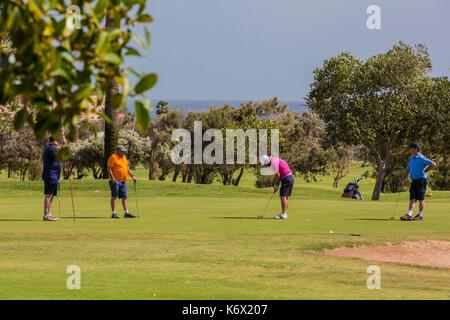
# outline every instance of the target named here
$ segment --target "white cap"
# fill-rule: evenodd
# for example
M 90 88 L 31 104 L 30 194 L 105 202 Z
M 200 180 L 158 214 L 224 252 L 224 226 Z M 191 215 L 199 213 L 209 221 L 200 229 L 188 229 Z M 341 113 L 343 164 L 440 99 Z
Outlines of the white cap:
M 269 164 L 270 162 L 270 157 L 267 155 L 262 155 L 260 158 L 260 162 L 262 166 L 265 166 Z

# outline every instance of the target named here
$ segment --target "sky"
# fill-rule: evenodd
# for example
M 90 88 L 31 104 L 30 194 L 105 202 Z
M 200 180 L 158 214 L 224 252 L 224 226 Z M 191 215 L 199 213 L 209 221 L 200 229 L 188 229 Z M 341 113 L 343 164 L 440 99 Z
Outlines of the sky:
M 308 94 L 315 68 L 322 66 L 324 60 L 346 50 L 361 59 L 386 51 L 398 41 L 404 41 L 410 44 L 423 43 L 428 46 L 433 64 L 433 75 L 450 76 L 450 0 L 250 0 L 148 0 L 148 10 L 156 20 L 149 25 L 152 36 L 151 48 L 145 58 L 129 61 L 130 65 L 143 72 L 156 72 L 159 76 L 159 82 L 150 95 L 152 99 L 215 100 L 260 100 L 276 96 L 285 101 L 300 101 Z M 369 16 L 366 11 L 371 4 L 381 8 L 381 30 L 368 30 L 366 22 Z

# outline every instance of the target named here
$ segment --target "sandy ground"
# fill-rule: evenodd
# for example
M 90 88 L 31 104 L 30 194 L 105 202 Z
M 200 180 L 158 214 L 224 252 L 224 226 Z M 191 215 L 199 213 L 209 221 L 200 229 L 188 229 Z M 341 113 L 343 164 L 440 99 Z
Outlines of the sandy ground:
M 335 257 L 357 258 L 365 260 L 396 263 L 412 265 L 433 267 L 442 268 L 450 268 L 450 241 L 434 241 L 404 242 L 400 244 L 387 243 L 379 246 L 365 246 L 352 248 L 344 247 L 334 249 L 326 251 L 326 254 Z

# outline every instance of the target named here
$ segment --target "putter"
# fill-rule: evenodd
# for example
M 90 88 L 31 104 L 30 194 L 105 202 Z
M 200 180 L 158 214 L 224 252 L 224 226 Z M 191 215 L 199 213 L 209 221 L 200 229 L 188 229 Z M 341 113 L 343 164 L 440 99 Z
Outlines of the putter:
M 135 198 L 136 212 L 138 219 L 140 216 L 139 211 L 138 198 L 136 185 L 136 181 L 134 181 L 134 188 Z
M 75 209 L 74 204 L 73 190 L 72 186 L 71 177 L 69 177 L 69 182 L 71 197 L 72 206 L 73 216 L 73 221 L 76 221 Z
M 61 191 L 61 183 L 59 179 L 58 184 L 58 217 L 61 218 L 61 203 L 60 199 L 61 193 L 60 195 Z
M 398 193 L 395 206 L 394 208 L 393 215 L 390 219 L 391 220 L 395 220 L 396 212 L 399 200 L 400 195 L 401 193 L 401 189 Z M 401 183 L 401 188 L 403 188 L 404 183 Z
M 268 201 L 262 214 L 262 215 L 257 216 L 257 218 L 262 219 L 263 219 L 266 212 L 272 200 L 274 195 L 277 191 L 279 189 L 275 190 L 274 191 L 271 195 Z

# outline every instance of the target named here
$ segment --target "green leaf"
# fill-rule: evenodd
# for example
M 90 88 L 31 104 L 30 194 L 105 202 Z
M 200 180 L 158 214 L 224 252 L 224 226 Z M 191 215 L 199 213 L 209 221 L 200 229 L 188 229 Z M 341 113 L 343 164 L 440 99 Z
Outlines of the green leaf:
M 137 34 L 133 33 L 132 35 L 132 39 L 136 42 L 141 49 L 146 50 L 147 48 L 146 44 L 144 42 L 141 37 L 140 38 Z
M 151 15 L 147 14 L 144 14 L 140 15 L 137 19 L 138 22 L 144 23 L 148 23 L 153 22 L 153 17 Z
M 140 57 L 141 55 L 139 51 L 131 47 L 128 47 L 126 52 L 125 55 L 139 56 Z
M 104 57 L 104 61 L 105 61 L 112 64 L 119 65 L 122 61 L 122 60 L 119 55 L 118 55 L 115 53 L 108 52 L 110 53 L 106 53 Z
M 44 12 L 43 12 L 40 4 L 39 1 L 34 0 L 30 0 L 28 4 L 29 6 L 29 10 L 33 13 L 36 20 L 40 20 L 43 18 L 44 14 Z
M 150 115 L 149 115 L 151 107 L 150 103 L 147 99 L 142 101 L 136 100 L 135 103 L 135 111 L 138 129 L 143 133 L 147 130 L 150 119 Z
M 89 97 L 94 90 L 95 89 L 93 86 L 90 86 L 79 89 L 76 93 L 75 92 L 74 99 L 78 101 L 83 99 Z
M 97 41 L 95 50 L 97 55 L 99 56 L 103 56 L 107 51 L 109 47 L 109 40 L 108 33 L 104 31 L 100 32 L 100 33 Z
M 109 3 L 109 0 L 99 0 L 94 10 L 97 15 L 103 13 L 106 9 Z
M 146 47 L 149 48 L 151 44 L 151 34 L 147 27 L 144 27 L 144 31 L 146 44 Z
M 14 118 L 13 123 L 14 129 L 17 131 L 23 128 L 26 120 L 27 114 L 27 113 L 26 109 L 21 109 L 21 110 L 17 112 Z
M 156 74 L 152 73 L 151 73 L 142 77 L 135 87 L 134 90 L 136 94 L 140 94 L 152 88 L 157 82 L 158 78 Z
M 71 78 L 67 72 L 63 69 L 62 68 L 58 68 L 58 69 L 52 72 L 51 75 L 53 77 L 61 77 L 65 79 L 70 82 L 72 82 Z

